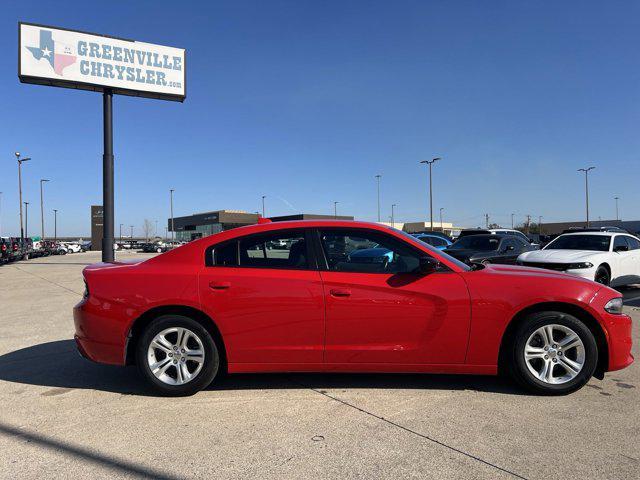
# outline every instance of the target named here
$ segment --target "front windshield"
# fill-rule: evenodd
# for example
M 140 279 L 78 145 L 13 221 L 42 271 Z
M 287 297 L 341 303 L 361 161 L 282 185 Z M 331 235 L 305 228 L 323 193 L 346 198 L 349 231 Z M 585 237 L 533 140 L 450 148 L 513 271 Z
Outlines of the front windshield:
M 560 236 L 543 248 L 543 250 L 577 250 L 600 251 L 609 251 L 611 237 L 607 235 L 598 235 L 568 234 Z
M 410 234 L 400 230 L 390 227 L 389 228 L 391 229 L 407 238 L 419 243 L 424 247 L 437 254 L 435 256 L 445 257 L 447 261 L 457 266 L 461 269 L 465 271 L 471 270 L 471 267 L 463 262 L 428 244 L 419 240 L 414 236 Z
M 497 250 L 500 239 L 497 237 L 473 235 L 461 238 L 448 248 L 451 250 L 456 250 L 467 249 L 479 251 L 492 251 Z

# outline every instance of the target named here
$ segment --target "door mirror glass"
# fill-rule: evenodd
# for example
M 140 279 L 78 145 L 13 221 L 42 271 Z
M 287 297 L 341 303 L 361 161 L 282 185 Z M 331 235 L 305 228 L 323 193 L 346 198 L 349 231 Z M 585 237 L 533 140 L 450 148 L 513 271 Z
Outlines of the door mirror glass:
M 419 273 L 424 274 L 429 274 L 433 273 L 437 270 L 439 266 L 439 262 L 435 259 L 431 257 L 427 256 L 421 256 L 419 259 Z

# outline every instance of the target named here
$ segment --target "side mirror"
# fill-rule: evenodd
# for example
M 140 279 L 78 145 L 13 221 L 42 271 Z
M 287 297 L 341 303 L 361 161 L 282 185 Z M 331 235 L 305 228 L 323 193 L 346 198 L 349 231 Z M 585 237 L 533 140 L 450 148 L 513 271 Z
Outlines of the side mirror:
M 419 259 L 419 265 L 418 269 L 419 273 L 426 275 L 430 274 L 435 272 L 439 266 L 439 261 L 431 257 L 427 256 L 421 256 Z
M 629 250 L 628 246 L 624 245 L 620 245 L 615 247 L 614 248 L 614 252 L 625 252 Z

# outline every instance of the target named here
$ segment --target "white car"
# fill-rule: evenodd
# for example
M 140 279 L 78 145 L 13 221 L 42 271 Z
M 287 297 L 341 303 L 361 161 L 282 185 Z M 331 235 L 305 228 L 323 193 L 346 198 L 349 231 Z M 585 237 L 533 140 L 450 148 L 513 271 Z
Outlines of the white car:
M 526 252 L 520 255 L 517 260 L 517 264 L 525 266 L 542 268 L 560 271 L 592 280 L 606 285 L 615 286 L 640 283 L 640 239 L 629 234 L 610 232 L 577 232 L 560 235 L 541 250 Z
M 60 247 L 66 251 L 66 253 L 78 253 L 82 251 L 80 244 L 70 242 L 60 243 Z

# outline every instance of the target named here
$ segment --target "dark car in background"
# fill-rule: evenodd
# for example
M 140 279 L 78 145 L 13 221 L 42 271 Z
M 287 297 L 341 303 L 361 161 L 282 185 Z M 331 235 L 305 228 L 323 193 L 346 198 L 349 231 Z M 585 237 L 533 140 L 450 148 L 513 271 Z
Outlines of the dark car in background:
M 147 253 L 162 253 L 167 251 L 171 249 L 172 245 L 168 243 L 160 242 L 150 242 L 142 244 L 141 251 Z
M 11 249 L 11 245 L 9 237 L 0 237 L 0 264 L 9 263 L 9 257 Z
M 522 253 L 536 249 L 535 247 L 521 239 L 512 235 L 496 234 L 491 233 L 485 234 L 468 235 L 459 239 L 452 245 L 443 251 L 453 257 L 468 264 L 479 263 L 515 264 L 518 256 Z

